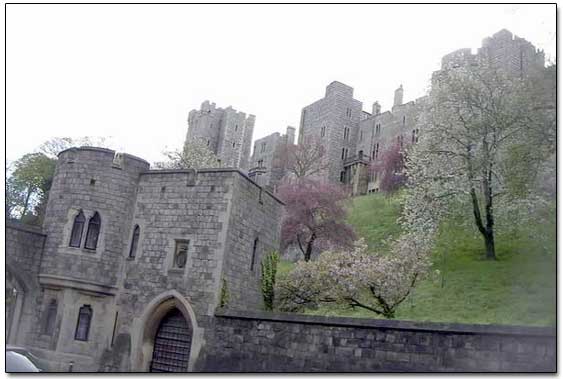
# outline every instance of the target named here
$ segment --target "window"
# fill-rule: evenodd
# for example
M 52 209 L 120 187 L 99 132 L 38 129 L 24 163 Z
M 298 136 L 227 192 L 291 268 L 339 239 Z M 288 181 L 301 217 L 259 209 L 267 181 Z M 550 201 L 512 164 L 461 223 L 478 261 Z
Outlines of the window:
M 321 129 L 321 137 L 324 137 L 326 133 L 326 126 L 322 126 Z
M 87 341 L 88 339 L 89 332 L 92 316 L 92 310 L 90 305 L 85 305 L 80 308 L 78 318 L 75 334 L 75 340 Z
M 235 131 L 239 130 L 238 129 L 238 125 L 236 123 L 235 125 Z
M 256 255 L 258 243 L 258 239 L 257 237 L 254 241 L 253 249 L 252 253 L 250 269 L 252 271 L 254 271 L 254 268 Z
M 342 150 L 341 159 L 344 160 L 345 156 L 345 148 L 342 148 Z
M 360 131 L 360 139 L 358 140 L 363 141 L 363 131 Z
M 405 126 L 406 122 L 406 116 L 403 116 L 403 126 Z
M 189 240 L 177 240 L 176 245 L 173 263 L 173 268 L 177 268 L 181 269 L 185 267 L 187 262 L 188 249 L 189 245 Z
M 346 148 L 345 151 L 345 158 L 349 157 L 348 156 L 348 148 Z
M 207 146 L 211 145 L 210 144 L 210 140 L 208 138 L 207 142 Z
M 415 136 L 415 143 L 417 143 L 419 138 L 419 129 L 414 130 L 416 131 Z
M 90 219 L 88 225 L 88 229 L 86 237 L 85 247 L 86 249 L 95 250 L 97 246 L 98 239 L 100 230 L 100 225 L 101 221 L 98 212 L 95 212 L 94 216 Z
M 415 130 L 413 130 L 412 133 L 412 139 L 411 143 L 414 144 L 415 142 Z
M 379 148 L 379 143 L 377 143 L 376 146 L 375 158 L 377 159 L 378 158 Z
M 232 145 L 233 148 L 235 148 L 235 142 L 233 142 Z
M 349 128 L 345 127 L 344 130 L 344 140 L 346 140 L 346 142 L 349 138 Z
M 359 159 L 363 159 L 363 150 L 360 150 L 358 153 Z
M 71 236 L 69 244 L 70 247 L 80 247 L 81 245 L 81 241 L 85 220 L 85 218 L 83 213 L 81 209 L 76 217 L 75 217 L 72 229 Z
M 139 225 L 135 225 L 135 227 L 133 233 L 131 244 L 129 253 L 129 257 L 131 258 L 135 258 L 140 234 L 140 229 Z
M 345 171 L 341 171 L 340 174 L 340 182 L 343 183 L 344 183 L 345 177 Z
M 51 300 L 46 310 L 46 315 L 44 320 L 43 329 L 43 334 L 52 335 L 54 331 L 57 313 L 58 304 L 56 299 L 51 299 Z
M 261 152 L 265 152 L 266 147 L 266 143 L 264 141 L 261 145 Z

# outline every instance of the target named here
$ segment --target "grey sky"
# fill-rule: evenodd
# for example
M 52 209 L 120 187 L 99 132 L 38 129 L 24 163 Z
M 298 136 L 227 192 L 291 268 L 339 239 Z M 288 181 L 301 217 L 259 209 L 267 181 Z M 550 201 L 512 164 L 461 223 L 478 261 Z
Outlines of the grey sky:
M 54 136 L 113 136 L 114 147 L 151 161 L 160 160 L 162 149 L 181 147 L 185 137 L 188 112 L 208 99 L 223 107 L 232 105 L 235 109 L 257 115 L 254 140 L 276 131 L 283 132 L 287 125 L 298 126 L 301 108 L 323 96 L 326 85 L 335 79 L 355 87 L 355 97 L 364 103 L 364 110 L 369 111 L 373 102 L 378 99 L 384 111 L 391 105 L 394 89 L 401 83 L 405 89 L 405 102 L 424 95 L 432 71 L 437 70 L 442 56 L 459 48 L 478 48 L 485 37 L 505 28 L 545 50 L 548 59 L 555 62 L 555 5 L 304 5 L 300 6 L 232 5 L 7 5 L 7 159 L 13 160 Z

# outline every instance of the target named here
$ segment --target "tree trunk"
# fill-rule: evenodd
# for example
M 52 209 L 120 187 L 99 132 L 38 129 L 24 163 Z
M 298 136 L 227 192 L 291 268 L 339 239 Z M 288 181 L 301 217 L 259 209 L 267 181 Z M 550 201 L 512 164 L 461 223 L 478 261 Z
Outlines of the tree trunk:
M 304 258 L 305 262 L 306 262 L 310 261 L 313 249 L 313 245 L 314 241 L 316 238 L 315 234 L 313 234 L 307 244 L 306 250 L 304 253 Z
M 20 218 L 20 220 L 22 220 L 26 213 L 29 205 L 29 202 L 32 191 L 31 187 L 29 187 L 27 193 L 25 200 L 24 205 Z
M 484 238 L 486 250 L 486 258 L 492 260 L 496 260 L 495 246 L 494 241 L 494 235 L 492 231 L 489 234 L 488 232 L 482 236 L 484 236 Z

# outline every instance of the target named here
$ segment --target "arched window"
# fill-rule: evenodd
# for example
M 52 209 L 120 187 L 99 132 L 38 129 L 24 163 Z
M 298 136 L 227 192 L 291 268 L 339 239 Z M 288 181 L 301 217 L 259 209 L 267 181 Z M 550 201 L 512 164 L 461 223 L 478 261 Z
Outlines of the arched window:
M 80 308 L 78 318 L 75 334 L 75 340 L 87 341 L 88 339 L 89 332 L 92 316 L 92 310 L 90 305 L 85 305 Z
M 85 220 L 85 218 L 83 213 L 81 209 L 80 211 L 76 217 L 75 217 L 72 229 L 71 236 L 69 244 L 70 247 L 80 247 L 81 245 L 81 241 Z
M 140 229 L 139 225 L 136 225 L 134 229 L 130 248 L 129 257 L 131 258 L 135 258 L 136 254 L 137 247 L 140 233 Z
M 46 310 L 46 315 L 44 320 L 43 329 L 43 334 L 52 335 L 55 327 L 55 325 L 57 313 L 58 304 L 56 299 L 52 299 L 49 304 Z
M 94 216 L 90 219 L 88 225 L 88 229 L 86 237 L 85 248 L 87 249 L 96 250 L 99 235 L 101 222 L 98 212 L 95 212 Z

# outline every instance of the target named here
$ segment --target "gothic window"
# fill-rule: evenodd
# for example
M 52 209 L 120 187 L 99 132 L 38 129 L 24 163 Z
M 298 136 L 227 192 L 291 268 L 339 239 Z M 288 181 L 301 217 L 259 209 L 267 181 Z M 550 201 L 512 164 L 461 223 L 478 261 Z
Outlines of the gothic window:
M 259 239 L 257 237 L 254 241 L 253 249 L 252 253 L 250 269 L 252 271 L 254 271 L 254 267 L 255 263 L 256 255 Z
M 344 183 L 345 179 L 345 171 L 341 171 L 340 174 L 340 182 L 343 183 Z
M 88 229 L 86 237 L 85 247 L 86 249 L 95 250 L 97 246 L 98 239 L 100 231 L 101 220 L 98 212 L 95 212 L 92 218 L 90 218 L 88 225 Z
M 379 148 L 379 143 L 377 143 L 376 146 L 376 152 L 375 157 L 377 160 L 378 156 Z
M 342 148 L 342 150 L 341 159 L 344 160 L 345 156 L 345 148 Z
M 418 136 L 419 132 L 419 129 L 416 129 L 415 143 L 419 142 L 418 141 L 418 137 L 419 138 Z
M 415 142 L 415 130 L 413 130 L 412 133 L 412 144 L 416 143 Z
M 261 152 L 265 152 L 266 147 L 266 143 L 264 141 L 261 145 Z
M 232 145 L 233 148 L 235 148 L 235 142 L 233 142 Z
M 345 151 L 345 158 L 349 157 L 348 156 L 348 148 L 346 148 Z
M 406 123 L 406 116 L 403 116 L 403 127 Z
M 58 304 L 56 299 L 51 299 L 51 300 L 46 310 L 46 315 L 44 320 L 43 329 L 43 334 L 52 335 L 54 331 L 57 313 Z
M 70 247 L 80 247 L 81 245 L 81 241 L 85 220 L 85 218 L 83 213 L 81 209 L 80 211 L 76 217 L 75 217 L 72 229 L 71 236 L 69 244 Z
M 358 153 L 359 158 L 362 159 L 363 157 L 363 150 L 360 150 Z
M 88 339 L 89 332 L 92 316 L 92 310 L 90 305 L 85 305 L 80 308 L 78 318 L 75 334 L 75 340 L 87 341 Z
M 179 268 L 181 269 L 185 267 L 187 262 L 188 249 L 189 245 L 189 241 L 188 240 L 184 240 L 182 241 L 176 241 L 176 245 L 173 264 L 173 268 Z
M 140 229 L 139 225 L 135 225 L 132 238 L 129 254 L 130 259 L 131 258 L 135 258 L 139 239 L 140 233 Z

